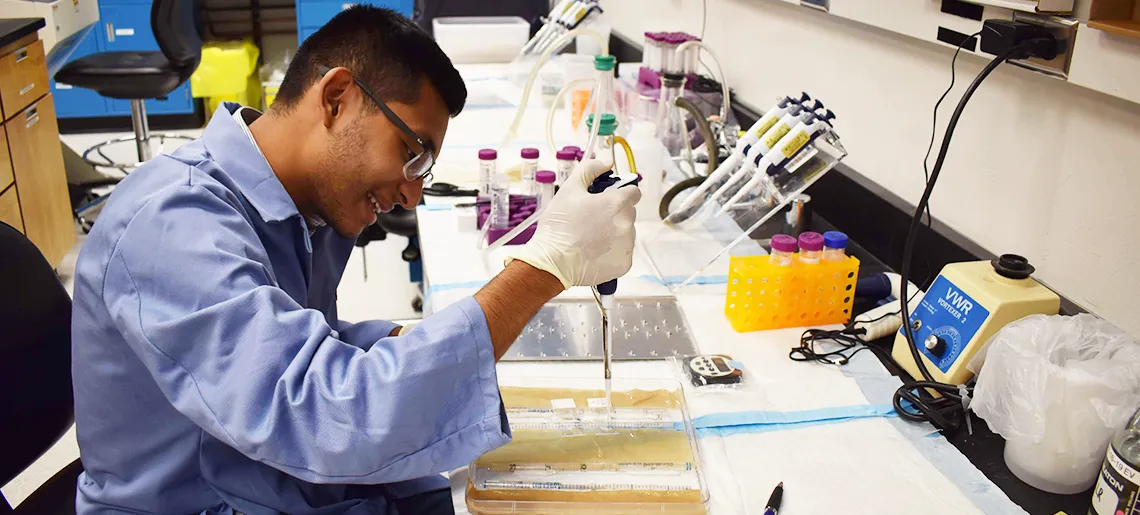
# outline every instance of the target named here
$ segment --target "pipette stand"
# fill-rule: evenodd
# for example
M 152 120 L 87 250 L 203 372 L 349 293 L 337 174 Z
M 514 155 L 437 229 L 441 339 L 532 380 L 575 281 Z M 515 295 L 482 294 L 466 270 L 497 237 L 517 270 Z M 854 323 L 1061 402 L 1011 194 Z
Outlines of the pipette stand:
M 692 286 L 725 284 L 731 257 L 768 255 L 766 250 L 751 236 L 766 222 L 777 215 L 813 184 L 834 168 L 847 154 L 835 131 L 828 131 L 806 145 L 773 175 L 768 175 L 752 187 L 751 193 L 726 209 L 715 199 L 703 199 L 698 207 L 687 211 L 684 215 L 674 213 L 637 242 L 661 282 L 674 292 Z M 677 253 L 676 248 L 686 248 L 686 253 Z

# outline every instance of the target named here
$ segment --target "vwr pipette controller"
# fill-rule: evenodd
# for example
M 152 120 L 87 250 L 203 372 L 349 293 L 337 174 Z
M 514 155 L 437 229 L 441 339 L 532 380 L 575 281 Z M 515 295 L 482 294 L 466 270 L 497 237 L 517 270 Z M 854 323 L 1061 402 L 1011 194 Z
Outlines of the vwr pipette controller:
M 595 286 L 601 301 L 603 313 L 603 344 L 604 376 L 606 380 L 611 379 L 611 363 L 612 355 L 611 340 L 608 324 L 608 313 L 617 306 L 614 297 L 617 287 L 617 278 Z M 589 193 L 594 194 L 601 193 L 608 190 L 629 186 L 636 186 L 640 179 L 640 175 L 628 173 L 617 173 L 610 171 L 596 178 L 588 188 Z

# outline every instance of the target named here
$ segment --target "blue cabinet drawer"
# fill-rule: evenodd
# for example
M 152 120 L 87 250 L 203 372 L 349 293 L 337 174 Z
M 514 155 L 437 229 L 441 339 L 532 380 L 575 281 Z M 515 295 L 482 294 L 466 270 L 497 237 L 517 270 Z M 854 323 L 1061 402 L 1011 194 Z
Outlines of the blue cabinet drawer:
M 305 33 L 304 29 L 310 28 L 316 29 L 322 26 L 343 10 L 357 4 L 365 4 L 392 9 L 408 17 L 413 15 L 414 0 L 350 0 L 336 1 L 320 0 L 316 1 L 310 0 L 298 0 L 296 8 L 299 31 L 299 36 L 302 40 L 313 32 Z
M 367 0 L 360 3 L 365 3 L 379 7 L 383 7 L 391 9 L 407 17 L 412 17 L 414 8 L 414 0 Z
M 298 46 L 303 42 L 310 36 L 318 30 L 318 27 L 303 27 L 298 29 Z
M 120 51 L 158 51 L 159 49 L 150 25 L 150 8 L 141 8 L 136 5 L 101 5 L 100 10 L 103 37 L 102 50 L 107 52 Z
M 188 83 L 184 83 L 169 94 L 165 100 L 153 99 L 146 99 L 145 104 L 148 115 L 173 114 L 185 114 L 194 112 L 194 106 Z M 130 101 L 123 99 L 107 99 L 110 115 L 130 115 Z
M 107 116 L 107 109 L 105 98 L 93 90 L 76 87 L 66 84 L 58 84 L 53 79 L 50 83 L 50 89 L 55 101 L 57 118 L 93 117 Z M 72 61 L 99 52 L 99 44 L 103 37 L 102 24 L 98 22 L 76 46 L 68 60 Z
M 56 114 L 57 118 L 99 117 L 108 115 L 106 103 L 107 99 L 93 90 L 71 86 L 66 84 L 58 84 L 53 79 L 50 83 L 50 89 L 55 101 Z
M 312 1 L 302 0 L 297 3 L 296 9 L 298 26 L 302 27 L 315 29 L 321 27 L 337 14 L 358 2 L 354 2 L 350 1 L 344 2 L 335 1 L 331 2 L 325 1 Z

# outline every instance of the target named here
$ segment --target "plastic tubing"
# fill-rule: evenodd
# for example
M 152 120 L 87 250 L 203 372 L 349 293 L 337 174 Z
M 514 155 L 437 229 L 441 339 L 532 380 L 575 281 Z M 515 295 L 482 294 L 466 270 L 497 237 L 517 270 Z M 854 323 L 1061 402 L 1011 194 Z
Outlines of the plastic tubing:
M 685 51 L 694 46 L 701 48 L 704 52 L 708 53 L 717 67 L 718 77 L 722 87 L 723 102 L 720 115 L 721 119 L 727 122 L 727 116 L 730 111 L 731 104 L 730 103 L 729 89 L 723 72 L 723 68 L 712 49 L 701 40 L 690 40 L 678 46 L 676 51 L 678 55 L 683 55 Z M 603 46 L 608 52 L 608 48 Z
M 620 136 L 614 136 L 615 145 L 620 145 L 623 149 L 626 155 L 628 165 L 631 173 L 638 174 L 633 151 L 627 141 L 627 140 Z
M 609 41 L 594 31 L 583 28 L 578 28 L 565 33 L 554 42 L 539 58 L 531 72 L 524 88 L 522 97 L 514 118 L 503 140 L 499 146 L 499 151 L 505 151 L 506 147 L 517 137 L 517 131 L 525 114 L 532 90 L 540 70 L 557 48 L 559 44 L 581 35 L 585 35 L 595 38 L 601 46 L 603 55 L 609 55 Z
M 566 93 L 586 84 L 592 84 L 591 93 L 591 98 L 597 98 L 597 80 L 593 78 L 583 78 L 574 80 L 567 84 L 563 89 L 559 91 L 555 97 L 551 108 L 548 113 L 546 124 L 546 138 L 552 153 L 556 153 L 559 150 L 555 143 L 553 135 L 553 125 L 556 112 L 562 101 L 563 97 Z
M 679 108 L 685 109 L 694 119 L 695 123 L 705 140 L 705 145 L 708 155 L 708 159 L 705 176 L 709 176 L 718 167 L 719 161 L 719 153 L 714 136 L 709 125 L 697 107 L 690 101 L 683 97 L 678 97 L 674 103 Z M 694 173 L 696 173 L 695 166 Z

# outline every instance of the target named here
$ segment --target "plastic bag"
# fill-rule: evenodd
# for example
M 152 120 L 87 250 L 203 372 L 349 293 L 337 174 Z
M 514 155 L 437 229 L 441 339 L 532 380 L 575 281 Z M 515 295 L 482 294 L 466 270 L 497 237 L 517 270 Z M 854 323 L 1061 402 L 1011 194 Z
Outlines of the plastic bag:
M 1109 323 L 1091 315 L 1083 314 L 1075 316 L 1032 315 L 1010 324 L 995 334 L 968 366 L 979 375 L 970 408 L 1006 439 L 1006 462 L 1019 478 L 1040 489 L 1062 493 L 1079 492 L 1091 486 L 1112 434 L 1124 425 L 1140 403 L 1140 341 Z

